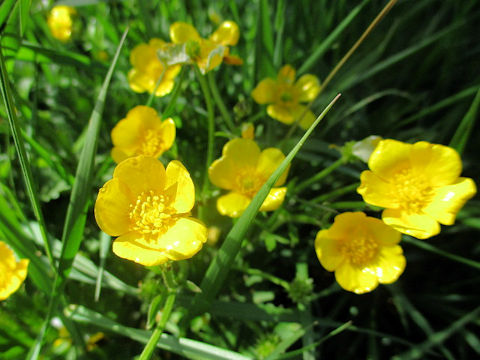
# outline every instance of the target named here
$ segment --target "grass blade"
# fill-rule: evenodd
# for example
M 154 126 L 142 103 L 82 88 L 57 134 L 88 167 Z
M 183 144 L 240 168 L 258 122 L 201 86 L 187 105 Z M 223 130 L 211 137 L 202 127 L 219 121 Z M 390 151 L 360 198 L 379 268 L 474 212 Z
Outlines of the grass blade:
M 5 1 L 0 7 L 0 30 L 2 30 L 4 24 L 8 18 L 16 2 L 16 0 L 5 0 Z
M 469 138 L 473 129 L 476 119 L 477 112 L 480 104 L 480 90 L 478 90 L 474 99 L 468 111 L 460 123 L 449 145 L 457 150 L 459 154 L 462 154 Z

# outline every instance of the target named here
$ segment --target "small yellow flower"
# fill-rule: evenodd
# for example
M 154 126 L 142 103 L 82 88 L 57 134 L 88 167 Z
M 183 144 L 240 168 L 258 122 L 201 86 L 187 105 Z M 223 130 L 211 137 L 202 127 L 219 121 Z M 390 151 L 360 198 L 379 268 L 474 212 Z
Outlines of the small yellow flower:
M 333 225 L 328 229 L 318 231 L 315 242 L 315 249 L 321 265 L 328 271 L 334 271 L 336 280 L 343 289 L 360 294 L 372 291 L 377 287 L 379 283 L 388 284 L 395 282 L 403 272 L 406 265 L 406 261 L 402 249 L 398 244 L 401 238 L 401 234 L 378 219 L 366 216 L 364 212 L 347 212 L 336 216 Z
M 383 221 L 397 230 L 420 239 L 424 239 L 440 233 L 440 223 L 446 225 L 452 225 L 458 212 L 468 199 L 474 196 L 476 189 L 475 183 L 469 178 L 459 177 L 462 170 L 461 160 L 457 152 L 449 147 L 422 141 L 414 144 L 410 144 L 389 139 L 380 141 L 369 159 L 368 164 L 370 169 L 361 173 L 361 185 L 357 191 L 367 203 L 386 208 L 383 212 L 382 217 Z
M 309 74 L 302 75 L 295 83 L 296 70 L 288 64 L 280 69 L 276 79 L 268 78 L 261 81 L 252 92 L 252 96 L 257 103 L 262 104 L 268 104 L 267 111 L 268 115 L 274 119 L 286 124 L 291 124 L 305 113 L 299 123 L 302 128 L 306 129 L 315 121 L 315 117 L 313 113 L 300 103 L 311 101 L 317 96 L 320 90 L 320 84 L 319 80 L 316 76 Z
M 150 40 L 148 44 L 143 43 L 135 47 L 130 54 L 130 62 L 133 67 L 128 74 L 129 85 L 133 91 L 140 93 L 147 91 L 152 95 L 165 67 L 159 59 L 157 55 L 157 50 L 161 49 L 169 45 L 162 40 L 155 38 Z M 162 80 L 155 93 L 156 96 L 164 96 L 170 93 L 174 86 L 174 80 L 182 67 L 179 65 L 167 66 Z
M 241 134 L 242 138 L 246 139 L 250 139 L 253 140 L 255 136 L 255 128 L 253 124 L 251 123 L 242 123 L 241 128 Z
M 255 195 L 261 187 L 285 158 L 284 154 L 277 148 L 268 148 L 262 151 L 253 140 L 241 138 L 237 138 L 228 142 L 223 148 L 222 157 L 214 161 L 209 168 L 209 177 L 212 183 L 222 189 L 231 190 L 228 194 L 221 196 L 217 201 L 217 208 L 220 214 L 232 217 L 239 217 L 248 206 Z M 271 211 L 275 210 L 283 203 L 287 189 L 286 187 L 277 187 L 284 184 L 288 173 L 288 168 L 281 176 L 270 191 L 267 197 L 261 207 L 259 211 Z
M 159 265 L 170 260 L 180 260 L 190 258 L 200 250 L 207 239 L 207 230 L 204 224 L 190 216 L 190 212 L 194 205 L 195 197 L 194 185 L 188 172 L 179 161 L 171 161 L 165 169 L 161 162 L 153 157 L 140 156 L 129 158 L 120 163 L 114 170 L 113 179 L 109 180 L 100 190 L 95 205 L 95 217 L 98 225 L 107 234 L 118 237 L 113 244 L 113 252 L 118 256 L 138 263 L 147 266 Z
M 149 156 L 157 158 L 171 147 L 175 139 L 176 128 L 174 122 L 171 118 L 162 121 L 154 109 L 146 106 L 137 106 L 128 112 L 126 118 L 122 119 L 113 129 L 111 134 L 114 147 L 113 148 L 111 154 L 115 162 L 119 163 L 125 159 L 132 156 L 141 155 Z
M 63 42 L 67 41 L 71 38 L 73 25 L 72 16 L 76 14 L 76 10 L 69 6 L 60 5 L 52 8 L 48 16 L 47 20 L 47 24 L 52 34 L 52 36 Z
M 4 242 L 0 241 L 0 300 L 5 300 L 13 293 L 18 290 L 18 289 L 25 279 L 27 275 L 27 271 L 29 260 L 27 259 L 23 259 L 18 262 L 16 260 L 13 252 Z
M 219 66 L 225 60 L 226 63 L 234 65 L 241 65 L 243 61 L 239 58 L 229 54 L 229 46 L 233 46 L 237 44 L 240 34 L 238 25 L 232 21 L 224 21 L 208 39 L 203 39 L 192 25 L 182 22 L 176 22 L 170 26 L 170 37 L 173 43 L 178 44 L 187 44 L 187 51 L 197 64 L 203 74 Z

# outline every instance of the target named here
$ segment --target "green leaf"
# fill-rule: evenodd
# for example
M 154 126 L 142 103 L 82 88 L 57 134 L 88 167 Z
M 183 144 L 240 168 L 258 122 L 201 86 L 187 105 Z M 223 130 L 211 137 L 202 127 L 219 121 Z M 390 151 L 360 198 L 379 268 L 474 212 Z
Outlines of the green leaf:
M 477 117 L 477 113 L 480 103 L 480 90 L 478 90 L 474 99 L 468 111 L 463 118 L 458 127 L 449 145 L 451 147 L 457 150 L 459 154 L 462 154 L 473 129 Z

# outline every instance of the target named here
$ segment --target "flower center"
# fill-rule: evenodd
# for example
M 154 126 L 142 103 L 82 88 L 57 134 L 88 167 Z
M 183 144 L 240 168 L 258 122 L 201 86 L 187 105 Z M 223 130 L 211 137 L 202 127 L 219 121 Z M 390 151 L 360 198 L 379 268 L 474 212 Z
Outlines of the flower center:
M 349 260 L 351 264 L 358 266 L 363 266 L 371 262 L 377 255 L 379 246 L 377 242 L 370 236 L 363 232 L 352 234 L 349 238 L 342 240 L 340 243 L 339 249 L 343 256 Z
M 410 214 L 419 213 L 429 204 L 434 195 L 434 191 L 427 178 L 424 177 L 424 176 L 413 174 L 410 168 L 404 168 L 395 173 L 391 181 L 394 186 L 395 191 L 394 195 L 399 201 L 401 208 Z
M 129 216 L 131 220 L 132 224 L 131 230 L 144 234 L 146 238 L 156 236 L 164 233 L 174 224 L 177 219 L 176 212 L 170 205 L 170 199 L 164 195 L 157 195 L 151 189 L 150 191 L 142 192 L 137 198 L 135 203 L 130 204 L 130 211 Z
M 280 98 L 282 102 L 287 102 L 292 100 L 293 99 L 292 94 L 288 93 L 289 92 L 285 92 L 281 94 Z
M 164 149 L 164 144 L 160 132 L 156 130 L 148 129 L 145 133 L 142 143 L 141 148 L 141 153 L 146 156 L 157 157 L 162 153 Z
M 260 176 L 259 176 L 253 168 L 244 169 L 237 174 L 236 181 L 234 189 L 238 192 L 248 197 L 252 198 L 258 191 L 265 182 L 267 180 Z

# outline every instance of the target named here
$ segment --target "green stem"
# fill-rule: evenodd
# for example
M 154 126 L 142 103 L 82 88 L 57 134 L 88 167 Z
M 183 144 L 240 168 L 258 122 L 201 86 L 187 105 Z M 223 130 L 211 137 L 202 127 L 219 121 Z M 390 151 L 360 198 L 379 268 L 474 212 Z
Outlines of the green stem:
M 149 360 L 153 354 L 158 342 L 160 339 L 167 322 L 173 309 L 176 297 L 176 291 L 170 291 L 167 297 L 164 309 L 163 310 L 161 318 L 146 345 L 139 357 L 139 360 Z
M 360 185 L 361 184 L 357 182 L 357 183 L 352 184 L 332 191 L 328 193 L 321 195 L 310 201 L 313 203 L 317 203 L 326 201 L 331 199 L 351 192 L 357 189 Z
M 200 71 L 196 65 L 194 69 L 202 91 L 204 95 L 207 109 L 207 128 L 208 138 L 207 151 L 206 162 L 201 194 L 201 198 L 203 205 L 199 205 L 199 216 L 201 220 L 203 216 L 203 211 L 205 200 L 206 195 L 209 189 L 208 169 L 213 160 L 214 140 L 215 127 L 214 116 L 214 110 L 212 98 L 209 89 L 207 82 L 205 78 L 200 72 Z
M 150 95 L 147 101 L 146 106 L 151 106 L 156 95 L 157 90 L 164 78 L 166 71 L 167 67 L 166 66 L 162 64 L 163 65 L 163 69 L 161 74 L 158 79 L 154 89 L 152 93 Z
M 207 76 L 211 93 L 212 93 L 214 100 L 227 126 L 230 130 L 234 134 L 238 133 L 238 129 L 236 129 L 231 116 L 227 109 L 219 92 L 215 78 L 213 72 L 207 73 Z
M 294 189 L 294 193 L 297 194 L 304 190 L 304 189 L 317 182 L 318 182 L 328 175 L 336 169 L 345 163 L 345 159 L 342 157 L 323 170 L 312 177 L 304 181 L 295 187 L 297 188 Z
M 162 115 L 162 119 L 168 118 L 169 117 L 172 110 L 176 103 L 176 101 L 180 93 L 182 84 L 185 76 L 185 68 L 183 65 L 180 73 L 178 82 L 176 84 L 171 97 L 167 106 L 165 110 Z

